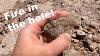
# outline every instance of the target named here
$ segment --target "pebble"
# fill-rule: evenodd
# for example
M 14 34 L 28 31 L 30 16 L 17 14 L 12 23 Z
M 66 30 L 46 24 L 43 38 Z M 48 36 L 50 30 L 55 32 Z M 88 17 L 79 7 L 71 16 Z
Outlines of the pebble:
M 39 3 L 44 3 L 48 0 L 38 0 Z
M 0 32 L 2 32 L 4 28 L 4 26 L 3 28 L 4 24 L 0 22 Z
M 100 55 L 100 44 L 98 44 L 98 49 L 97 51 Z
M 88 39 L 93 40 L 93 34 L 88 34 L 87 37 Z
M 0 36 L 0 45 L 2 42 L 2 38 Z
M 100 33 L 100 29 L 98 29 L 97 32 Z
M 1 44 L 3 39 L 3 35 L 0 34 L 0 44 Z
M 75 38 L 76 36 L 76 34 L 74 32 L 71 36 L 73 37 L 71 38 Z
M 5 20 L 3 16 L 3 15 L 0 14 L 0 22 L 3 22 Z
M 83 36 L 86 36 L 85 32 L 81 31 L 82 30 L 77 30 L 76 33 L 77 35 L 85 37 Z
M 95 50 L 97 46 L 97 43 L 93 42 L 90 46 L 91 50 Z
M 95 35 L 94 37 L 93 35 L 93 41 L 100 43 L 100 36 Z
M 80 42 L 78 41 L 80 40 L 74 39 L 72 40 L 76 43 Z

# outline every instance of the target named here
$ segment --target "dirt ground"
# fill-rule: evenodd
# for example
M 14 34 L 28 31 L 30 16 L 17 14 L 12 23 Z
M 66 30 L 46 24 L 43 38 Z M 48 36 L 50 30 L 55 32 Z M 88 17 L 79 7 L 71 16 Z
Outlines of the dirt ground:
M 2 15 L 3 13 L 11 10 L 14 10 L 22 8 L 26 9 L 24 8 L 28 5 L 38 4 L 37 5 L 39 6 L 39 10 L 36 13 L 36 15 L 37 15 L 42 12 L 46 12 L 50 10 L 51 9 L 55 10 L 58 9 L 63 9 L 69 12 L 70 13 L 69 16 L 60 18 L 60 19 L 53 21 L 52 21 L 45 26 L 43 31 L 44 31 L 45 34 L 49 34 L 55 37 L 56 37 L 60 34 L 66 32 L 70 34 L 71 34 L 72 38 L 72 42 L 71 42 L 72 44 L 71 45 L 67 50 L 63 51 L 63 55 L 60 56 L 100 56 L 100 0 L 0 0 L 0 56 L 10 56 L 14 47 L 15 46 L 19 31 L 21 30 L 19 29 L 20 30 L 10 31 L 7 29 L 6 28 L 7 24 L 12 22 L 15 21 L 19 22 L 24 21 L 28 21 L 24 18 L 28 18 L 26 17 L 31 16 L 35 14 L 35 13 L 31 12 L 30 14 L 29 12 L 22 16 L 16 18 L 16 20 L 11 20 L 5 21 L 5 20 Z

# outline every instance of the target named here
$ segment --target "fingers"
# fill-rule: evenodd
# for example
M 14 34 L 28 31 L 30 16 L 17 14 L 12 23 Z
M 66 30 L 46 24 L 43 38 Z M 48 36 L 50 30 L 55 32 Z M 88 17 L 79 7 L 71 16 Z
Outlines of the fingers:
M 44 25 L 48 22 L 47 18 L 43 19 L 41 19 L 41 20 L 33 24 L 31 24 L 28 26 L 26 27 L 29 28 L 30 31 L 39 32 L 41 32 L 41 28 L 45 26 Z M 54 20 L 59 18 L 63 16 L 67 16 L 69 14 L 65 11 L 58 10 L 54 11 L 54 16 L 50 17 L 49 21 L 50 20 Z
M 50 19 L 53 20 L 63 16 L 67 16 L 69 13 L 67 11 L 63 10 L 64 11 L 60 10 L 56 10 L 54 13 L 55 16 Z
M 68 12 L 59 10 L 55 10 L 57 11 L 54 11 L 54 16 L 50 17 L 49 20 L 54 20 L 59 18 L 63 16 L 67 16 L 68 14 Z M 48 23 L 48 17 L 46 20 L 46 18 L 36 23 L 38 25 L 42 28 L 42 26 L 43 28 L 45 24 Z
M 47 45 L 49 47 L 47 47 L 52 53 L 57 54 L 61 53 L 61 52 L 70 46 L 71 42 L 71 38 L 69 34 L 64 33 L 64 34 L 59 35 L 59 37 L 58 37 L 53 41 Z

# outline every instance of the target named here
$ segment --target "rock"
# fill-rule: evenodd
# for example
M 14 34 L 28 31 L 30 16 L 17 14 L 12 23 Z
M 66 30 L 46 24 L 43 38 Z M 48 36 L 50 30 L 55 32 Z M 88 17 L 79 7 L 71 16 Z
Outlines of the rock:
M 5 20 L 3 15 L 1 13 L 0 15 L 0 22 L 3 22 Z
M 97 32 L 100 33 L 100 29 L 98 29 Z
M 72 40 L 76 43 L 80 42 L 78 41 L 80 40 L 74 39 Z
M 2 42 L 3 38 L 0 37 L 0 45 Z
M 94 29 L 89 27 L 86 29 L 90 32 L 95 33 L 97 31 Z
M 71 36 L 73 37 L 71 38 L 76 38 L 76 34 L 73 33 Z
M 82 30 L 77 30 L 76 33 L 79 37 L 80 36 L 85 37 L 86 36 L 85 32 L 81 31 Z
M 97 43 L 93 42 L 93 44 L 92 42 L 90 46 L 91 50 L 95 51 L 94 50 L 96 49 L 97 45 Z
M 91 40 L 92 42 L 93 38 L 93 34 L 87 34 L 87 38 Z
M 4 24 L 0 22 L 0 32 L 2 32 L 4 28 L 4 26 L 3 28 Z
M 93 37 L 93 41 L 98 42 L 100 43 L 100 36 L 96 35 L 94 36 Z
M 97 51 L 100 55 L 100 44 L 98 44 L 98 49 Z
M 0 34 L 0 44 L 1 44 L 3 39 L 3 35 Z
M 48 1 L 46 0 L 37 0 L 38 2 L 43 4 L 44 3 Z
M 2 48 L 5 48 L 7 44 L 2 44 Z

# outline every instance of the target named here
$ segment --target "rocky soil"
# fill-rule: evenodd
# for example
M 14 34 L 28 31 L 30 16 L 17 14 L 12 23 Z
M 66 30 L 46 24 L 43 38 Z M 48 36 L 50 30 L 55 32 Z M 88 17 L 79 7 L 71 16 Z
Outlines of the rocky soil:
M 53 37 L 57 37 L 60 34 L 66 32 L 70 34 L 71 34 L 72 38 L 72 43 L 71 45 L 67 50 L 63 51 L 63 55 L 60 56 L 100 56 L 100 0 L 0 0 L 0 56 L 10 56 L 14 47 L 15 46 L 19 31 L 20 31 L 20 29 L 15 31 L 10 31 L 7 29 L 6 28 L 7 24 L 12 22 L 16 22 L 27 21 L 25 18 L 29 17 L 27 16 L 37 15 L 42 12 L 46 12 L 50 10 L 51 9 L 55 10 L 58 9 L 63 9 L 69 12 L 70 13 L 69 16 L 60 18 L 60 19 L 53 21 L 50 22 L 44 27 L 42 35 L 43 34 L 49 34 L 53 36 Z M 3 13 L 8 11 L 11 10 L 15 10 L 21 8 L 25 9 L 26 7 L 26 5 L 34 5 L 32 4 L 36 4 L 38 5 L 40 9 L 35 13 L 31 12 L 31 13 L 29 12 L 22 16 L 16 18 L 16 20 L 13 20 L 5 21 L 4 17 L 2 15 Z

